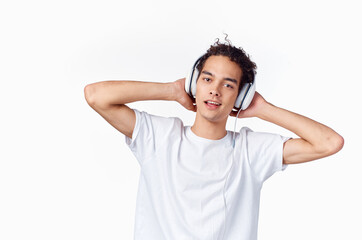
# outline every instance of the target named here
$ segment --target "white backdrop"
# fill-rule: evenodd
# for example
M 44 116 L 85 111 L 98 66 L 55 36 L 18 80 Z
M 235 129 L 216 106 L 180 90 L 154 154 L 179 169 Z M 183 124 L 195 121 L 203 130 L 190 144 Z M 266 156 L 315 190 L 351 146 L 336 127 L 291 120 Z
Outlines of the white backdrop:
M 83 0 L 45 1 L 1 1 L 0 8 L 0 81 L 1 124 L 0 132 L 0 240 L 47 239 L 132 239 L 139 172 L 139 165 L 124 142 L 124 137 L 88 106 L 84 98 L 83 90 L 86 84 L 106 80 L 135 80 L 168 82 L 184 77 L 195 60 L 218 38 L 223 39 L 225 31 L 234 45 L 243 47 L 258 65 L 257 90 L 268 101 L 278 106 L 311 118 L 333 128 L 345 138 L 345 146 L 338 154 L 317 161 L 291 166 L 284 172 L 277 173 L 264 184 L 260 207 L 259 240 L 277 239 L 282 240 L 361 239 L 361 157 L 358 153 L 361 117 L 361 42 L 361 16 L 357 1 L 290 1 L 286 0 L 272 1 L 162 1 L 158 0 L 120 1 L 87 1 Z M 180 117 L 188 125 L 192 124 L 194 113 L 189 112 L 174 102 L 148 101 L 134 103 L 129 106 L 155 114 Z M 255 131 L 275 132 L 287 136 L 294 134 L 273 124 L 255 118 L 237 120 L 237 130 L 245 124 Z M 233 129 L 234 120 L 230 119 L 227 129 Z

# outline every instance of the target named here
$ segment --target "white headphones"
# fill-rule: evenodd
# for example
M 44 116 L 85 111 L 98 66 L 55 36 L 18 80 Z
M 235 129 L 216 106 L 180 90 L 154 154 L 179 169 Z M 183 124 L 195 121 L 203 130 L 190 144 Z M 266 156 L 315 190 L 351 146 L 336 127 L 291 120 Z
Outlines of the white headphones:
M 245 110 L 250 104 L 254 96 L 255 92 L 255 76 L 253 71 L 253 76 L 252 83 L 244 83 L 241 89 L 235 102 L 234 107 L 238 109 Z M 188 76 L 185 81 L 185 90 L 191 97 L 195 98 L 196 94 L 196 84 L 199 73 L 197 67 L 202 57 L 202 55 L 194 64 Z

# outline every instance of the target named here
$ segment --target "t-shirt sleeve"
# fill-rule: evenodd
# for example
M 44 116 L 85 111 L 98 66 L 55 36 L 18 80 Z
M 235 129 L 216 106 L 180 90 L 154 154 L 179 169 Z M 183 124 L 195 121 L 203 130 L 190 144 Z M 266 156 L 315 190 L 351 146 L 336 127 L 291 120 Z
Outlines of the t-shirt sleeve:
M 274 133 L 258 132 L 254 132 L 250 129 L 246 129 L 246 135 L 248 155 L 249 162 L 251 167 L 257 178 L 263 182 L 266 180 L 276 172 L 285 170 L 287 166 L 286 164 L 283 164 L 283 149 L 284 143 L 291 138 L 283 136 Z
M 125 135 L 125 139 L 126 143 L 132 152 L 135 156 L 140 165 L 141 165 L 149 159 L 153 157 L 155 153 L 155 129 L 154 122 L 151 115 L 145 112 L 136 110 L 138 109 L 133 109 L 135 113 L 136 118 L 135 126 L 133 132 L 132 139 Z
M 175 132 L 180 132 L 182 128 L 182 122 L 179 118 L 173 117 L 165 117 L 153 115 L 143 111 L 138 111 L 137 109 L 133 109 L 136 116 L 136 120 L 134 129 L 132 134 L 132 138 L 125 136 L 126 143 L 136 158 L 139 163 L 141 167 L 147 162 L 156 159 L 157 153 L 163 149 L 167 147 L 167 142 L 175 136 Z

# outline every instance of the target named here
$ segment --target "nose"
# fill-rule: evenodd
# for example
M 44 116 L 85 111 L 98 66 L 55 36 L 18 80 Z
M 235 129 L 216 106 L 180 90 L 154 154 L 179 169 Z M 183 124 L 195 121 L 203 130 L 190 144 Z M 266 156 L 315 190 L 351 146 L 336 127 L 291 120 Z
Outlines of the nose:
M 223 84 L 221 81 L 217 81 L 215 80 L 211 82 L 208 87 L 209 87 L 209 95 L 213 97 L 221 97 L 221 93 Z
M 219 85 L 222 85 L 216 82 L 213 82 L 215 83 L 211 85 L 210 88 L 209 94 L 213 96 L 215 96 L 220 97 L 221 93 L 220 90 L 221 86 Z
M 210 90 L 210 95 L 220 96 L 219 92 L 216 90 Z

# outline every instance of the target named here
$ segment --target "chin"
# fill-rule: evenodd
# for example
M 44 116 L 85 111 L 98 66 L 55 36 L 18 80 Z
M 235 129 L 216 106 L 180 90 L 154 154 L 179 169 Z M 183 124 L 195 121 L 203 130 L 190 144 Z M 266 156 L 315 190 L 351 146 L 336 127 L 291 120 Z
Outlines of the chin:
M 223 122 L 227 120 L 228 115 L 226 116 L 224 116 L 224 114 L 215 113 L 205 112 L 200 112 L 200 116 L 210 122 L 215 123 Z

